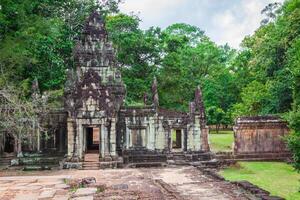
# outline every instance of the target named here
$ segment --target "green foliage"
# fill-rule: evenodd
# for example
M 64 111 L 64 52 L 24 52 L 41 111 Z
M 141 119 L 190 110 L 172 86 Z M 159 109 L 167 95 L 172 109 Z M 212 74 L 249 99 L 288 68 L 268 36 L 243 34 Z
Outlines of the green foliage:
M 122 14 L 111 16 L 107 17 L 107 26 L 110 36 L 116 47 L 118 52 L 117 56 L 120 66 L 122 66 L 122 76 L 127 88 L 128 101 L 138 102 L 142 100 L 144 93 L 148 91 L 151 85 L 153 78 L 157 73 L 157 67 L 160 63 L 161 57 L 161 40 L 160 38 L 161 32 L 159 28 L 150 28 L 149 30 L 143 31 L 138 27 L 140 19 L 136 16 L 130 16 Z
M 234 106 L 234 116 L 238 116 L 245 115 L 253 116 L 263 114 L 267 114 L 268 112 L 269 111 L 264 109 L 268 109 L 268 105 L 270 97 L 268 89 L 265 85 L 255 80 L 250 83 L 244 88 L 242 89 L 241 96 L 242 102 Z
M 292 133 L 287 139 L 288 148 L 293 152 L 293 156 L 294 162 L 293 164 L 294 166 L 298 171 L 299 173 L 300 169 L 300 141 L 299 143 L 300 139 L 300 134 L 298 133 Z
M 221 109 L 223 108 L 218 108 L 214 106 L 210 106 L 212 107 L 208 107 L 207 110 L 208 124 L 213 125 L 213 124 L 216 125 L 217 129 L 216 127 L 217 134 L 219 132 L 219 128 L 221 124 L 228 124 L 227 120 L 226 122 L 225 112 Z
M 169 108 L 173 107 L 179 110 L 187 110 L 188 104 L 193 98 L 195 88 L 199 85 L 203 85 L 202 82 L 205 78 L 207 76 L 215 70 L 222 67 L 222 52 L 214 43 L 207 39 L 205 39 L 199 43 L 195 46 L 184 45 L 184 47 L 180 48 L 175 51 L 170 52 L 166 54 L 162 62 L 162 66 L 160 69 L 158 78 L 159 82 L 159 90 L 161 105 Z
M 300 106 L 299 106 L 293 111 L 292 111 L 286 115 L 286 117 L 289 122 L 290 127 L 293 131 L 294 130 L 286 139 L 287 141 L 288 147 L 293 153 L 293 158 L 295 162 L 293 163 L 295 168 L 299 171 L 300 171 Z
M 288 200 L 295 200 L 300 198 L 299 188 L 298 186 L 300 175 L 294 170 L 292 166 L 282 162 L 238 162 L 238 164 L 230 167 L 221 171 L 221 175 L 225 177 L 227 180 L 234 181 L 239 181 L 246 180 L 268 191 L 273 195 L 282 197 Z
M 13 83 L 17 87 L 21 86 L 23 94 L 28 95 L 30 91 L 30 82 L 36 78 L 38 79 L 41 91 L 61 89 L 65 80 L 65 69 L 73 67 L 72 55 L 72 51 L 76 37 L 78 36 L 82 29 L 82 25 L 90 12 L 98 8 L 105 13 L 117 12 L 117 8 L 118 0 L 110 0 L 100 4 L 93 0 L 82 1 L 76 0 L 69 0 L 65 1 L 53 0 L 40 1 L 36 0 L 26 0 L 22 1 L 14 0 L 1 0 L 0 21 L 0 87 Z

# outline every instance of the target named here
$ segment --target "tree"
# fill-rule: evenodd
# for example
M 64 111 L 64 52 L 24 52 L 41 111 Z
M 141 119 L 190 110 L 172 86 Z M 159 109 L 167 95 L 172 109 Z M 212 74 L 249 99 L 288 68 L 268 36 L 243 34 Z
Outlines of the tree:
M 73 68 L 72 50 L 75 44 L 75 40 L 81 32 L 86 18 L 92 11 L 98 9 L 105 15 L 112 13 L 118 12 L 118 6 L 119 0 L 96 1 L 92 0 L 83 1 L 79 0 L 66 0 L 68 1 L 52 0 L 43 1 L 35 0 L 26 0 L 22 1 L 14 0 L 1 0 L 0 25 L 0 87 L 13 83 L 23 91 L 26 95 L 30 95 L 30 83 L 36 78 L 39 80 L 41 91 L 61 89 L 65 81 L 66 75 L 66 69 Z
M 218 108 L 214 106 L 207 108 L 208 122 L 208 124 L 215 125 L 216 125 L 216 131 L 217 135 L 219 133 L 220 125 L 223 124 L 224 124 L 225 120 L 225 112 L 220 108 Z
M 107 17 L 107 26 L 110 37 L 117 49 L 117 56 L 118 62 L 121 67 L 123 79 L 127 87 L 127 104 L 133 104 L 137 102 L 141 102 L 145 92 L 149 90 L 153 79 L 157 74 L 157 68 L 160 64 L 161 60 L 161 32 L 159 28 L 151 28 L 145 31 L 142 30 L 138 27 L 140 19 L 136 16 L 131 16 L 122 14 Z
M 16 88 L 11 87 L 7 87 L 0 90 L 0 134 L 8 134 L 14 138 L 17 142 L 17 150 L 18 156 L 21 156 L 22 149 L 21 145 L 24 141 L 33 142 L 32 139 L 37 137 L 37 133 L 40 131 L 47 132 L 43 126 L 42 120 L 48 115 L 47 99 L 46 97 L 35 94 L 32 99 L 28 100 L 24 99 L 20 93 Z
M 299 172 L 300 170 L 300 128 L 300 106 L 298 106 L 298 108 L 291 112 L 287 115 L 287 119 L 289 122 L 290 128 L 294 131 L 286 138 L 287 144 L 289 149 L 293 152 L 294 166 Z
M 268 107 L 270 96 L 268 89 L 265 85 L 255 80 L 256 81 L 253 81 L 249 84 L 242 90 L 241 95 L 242 102 L 235 105 L 234 106 L 234 117 L 245 115 L 255 116 L 256 115 L 268 114 L 269 112 Z
M 162 105 L 168 108 L 175 108 L 179 110 L 186 110 L 193 96 L 193 91 L 198 85 L 202 85 L 202 83 L 209 74 L 213 71 L 224 67 L 224 64 L 222 62 L 222 52 L 216 45 L 216 44 L 207 39 L 205 39 L 199 43 L 195 46 L 193 45 L 189 46 L 189 45 L 182 44 L 183 47 L 179 48 L 175 51 L 171 51 L 166 53 L 163 59 L 161 68 L 159 70 L 158 80 L 159 80 L 159 90 L 161 98 L 161 105 Z

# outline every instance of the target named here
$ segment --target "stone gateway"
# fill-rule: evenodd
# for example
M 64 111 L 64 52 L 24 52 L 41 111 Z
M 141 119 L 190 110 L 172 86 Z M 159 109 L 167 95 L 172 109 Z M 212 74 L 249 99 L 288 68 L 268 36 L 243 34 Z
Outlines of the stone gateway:
M 115 60 L 115 52 L 111 43 L 108 39 L 108 35 L 105 26 L 105 22 L 99 13 L 95 12 L 88 17 L 83 33 L 74 50 L 74 55 L 76 66 L 76 72 L 68 71 L 68 79 L 65 89 L 65 108 L 68 114 L 67 125 L 67 133 L 68 147 L 67 152 L 69 161 L 82 161 L 86 153 L 98 153 L 101 161 L 113 161 L 125 155 L 134 155 L 137 153 L 161 155 L 173 152 L 204 152 L 209 151 L 208 138 L 208 128 L 206 124 L 202 95 L 200 88 L 196 88 L 195 99 L 190 105 L 190 113 L 185 113 L 167 110 L 159 107 L 158 84 L 154 77 L 152 87 L 152 104 L 139 107 L 124 106 L 124 102 L 126 91 L 125 86 L 121 78 L 121 74 Z

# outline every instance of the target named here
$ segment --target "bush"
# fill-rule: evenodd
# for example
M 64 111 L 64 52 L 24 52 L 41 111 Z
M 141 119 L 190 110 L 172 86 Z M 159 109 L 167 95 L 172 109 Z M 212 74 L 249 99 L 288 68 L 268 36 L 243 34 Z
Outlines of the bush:
M 287 117 L 287 119 L 289 123 L 290 128 L 293 129 L 293 133 L 288 136 L 287 141 L 288 148 L 290 149 L 293 155 L 294 162 L 294 166 L 299 172 L 300 170 L 300 106 L 298 106 L 298 108 L 294 111 L 290 112 Z
M 300 134 L 298 133 L 292 133 L 287 139 L 288 148 L 292 151 L 293 155 L 294 162 L 293 164 L 295 168 L 299 171 L 300 171 Z

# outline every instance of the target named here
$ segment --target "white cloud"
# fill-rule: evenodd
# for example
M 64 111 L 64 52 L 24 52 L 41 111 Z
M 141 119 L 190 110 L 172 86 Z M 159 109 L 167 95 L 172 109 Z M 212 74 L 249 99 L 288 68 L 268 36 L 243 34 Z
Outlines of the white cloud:
M 253 33 L 258 28 L 263 17 L 260 12 L 268 3 L 275 2 L 283 2 L 283 0 L 125 0 L 125 3 L 121 5 L 121 11 L 128 13 L 132 12 L 139 13 L 140 18 L 142 19 L 141 28 L 145 29 L 151 26 L 158 26 L 164 28 L 174 23 L 183 22 L 198 26 L 199 27 L 204 30 L 209 37 L 219 45 L 227 43 L 231 46 L 237 48 L 245 36 Z

